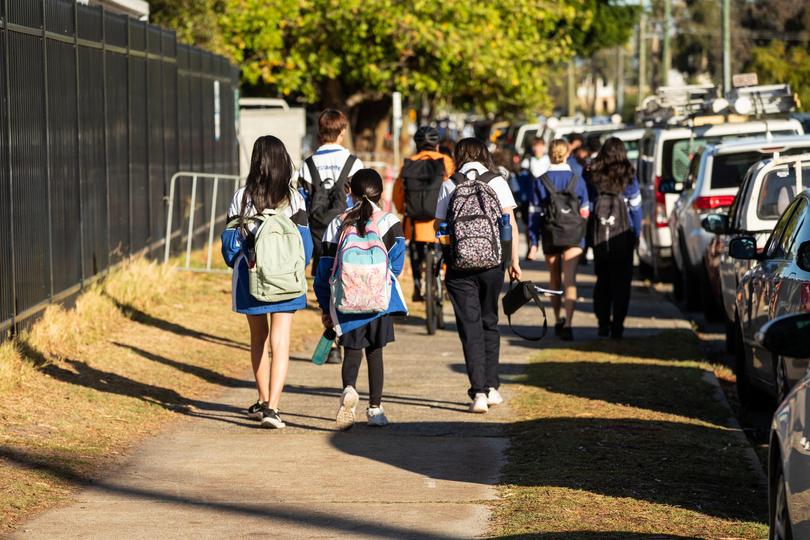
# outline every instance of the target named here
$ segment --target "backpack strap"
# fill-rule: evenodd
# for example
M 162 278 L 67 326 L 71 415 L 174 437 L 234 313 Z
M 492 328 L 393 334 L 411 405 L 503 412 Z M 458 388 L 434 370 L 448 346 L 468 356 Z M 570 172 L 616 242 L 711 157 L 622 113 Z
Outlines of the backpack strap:
M 347 158 L 336 182 L 336 186 L 343 186 L 347 181 L 352 168 L 357 160 L 357 157 L 352 154 Z
M 305 165 L 306 164 L 310 173 L 311 180 L 310 184 L 315 188 L 320 187 L 320 184 L 322 181 L 314 161 L 313 156 L 309 156 L 305 161 Z
M 565 191 L 573 195 L 576 195 L 576 187 L 579 180 L 579 176 L 572 171 L 572 176 L 567 185 Z
M 556 190 L 550 179 L 546 173 L 545 173 L 538 178 L 546 190 L 548 195 L 556 193 Z
M 523 282 L 514 279 L 510 279 L 510 289 L 515 286 L 522 287 L 528 292 L 536 306 L 539 308 L 543 318 L 542 331 L 539 336 L 528 336 L 519 332 L 513 327 L 511 319 L 511 314 L 507 314 L 508 323 L 511 331 L 520 338 L 530 341 L 540 341 L 546 336 L 548 328 L 548 324 L 546 312 L 533 283 L 530 281 Z

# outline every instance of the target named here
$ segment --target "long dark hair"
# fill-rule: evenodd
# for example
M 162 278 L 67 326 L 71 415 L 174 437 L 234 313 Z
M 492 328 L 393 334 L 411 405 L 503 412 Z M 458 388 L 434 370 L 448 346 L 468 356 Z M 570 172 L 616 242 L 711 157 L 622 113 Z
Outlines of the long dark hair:
M 366 225 L 373 214 L 375 209 L 373 205 L 379 202 L 382 196 L 383 190 L 383 184 L 381 176 L 376 170 L 366 168 L 356 172 L 351 179 L 351 193 L 355 204 L 347 214 L 344 220 L 344 226 L 355 226 L 360 236 L 366 236 Z
M 478 139 L 470 137 L 460 140 L 455 147 L 454 156 L 454 162 L 457 171 L 464 165 L 471 162 L 479 162 L 485 166 L 490 171 L 495 172 L 496 168 L 491 155 L 485 143 Z
M 622 193 L 635 174 L 635 169 L 627 157 L 624 143 L 616 137 L 610 137 L 605 141 L 596 157 L 592 162 L 589 168 L 592 182 L 598 190 L 613 193 Z
M 249 202 L 258 215 L 266 209 L 276 209 L 290 204 L 291 198 L 291 190 L 290 183 L 294 170 L 292 161 L 282 141 L 276 137 L 269 135 L 265 135 L 256 140 L 253 148 L 250 167 L 242 200 L 240 214 L 243 224 L 248 213 Z

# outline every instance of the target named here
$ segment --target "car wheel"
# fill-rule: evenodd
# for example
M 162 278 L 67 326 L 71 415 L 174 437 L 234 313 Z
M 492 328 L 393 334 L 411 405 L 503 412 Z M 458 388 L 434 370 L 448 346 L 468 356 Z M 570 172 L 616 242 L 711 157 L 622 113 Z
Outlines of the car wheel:
M 735 341 L 735 324 L 731 322 L 727 321 L 725 325 L 725 349 L 727 354 L 732 355 L 735 353 L 735 349 L 736 345 Z
M 777 456 L 774 466 L 774 472 L 772 481 L 769 492 L 769 505 L 770 509 L 769 530 L 769 540 L 792 540 L 793 538 L 791 525 L 787 503 L 787 492 L 782 464 L 781 457 Z
M 736 377 L 736 389 L 739 402 L 744 406 L 749 405 L 752 400 L 753 389 L 749 380 L 741 328 L 738 320 L 735 320 L 734 327 L 734 340 L 735 362 L 734 369 Z
M 683 268 L 681 272 L 684 299 L 687 310 L 699 310 L 701 306 L 701 293 L 699 280 L 690 268 L 687 260 L 682 257 L 683 261 Z M 681 239 L 681 253 L 685 254 L 687 251 Z
M 776 381 L 777 403 L 782 403 L 790 391 L 790 387 L 787 376 L 784 358 L 780 356 L 776 358 L 774 372 Z
M 715 293 L 710 285 L 709 278 L 704 267 L 700 277 L 700 300 L 702 304 L 704 314 L 707 320 L 711 322 L 723 322 L 724 314 Z
M 673 295 L 676 301 L 681 302 L 684 300 L 684 296 L 683 277 L 680 271 L 674 263 L 672 268 L 673 282 Z

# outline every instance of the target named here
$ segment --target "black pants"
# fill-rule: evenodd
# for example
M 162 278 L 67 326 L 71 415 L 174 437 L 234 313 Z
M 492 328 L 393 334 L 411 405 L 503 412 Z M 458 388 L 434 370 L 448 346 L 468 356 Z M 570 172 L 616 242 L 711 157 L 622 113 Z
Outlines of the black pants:
M 411 240 L 408 245 L 412 274 L 413 274 L 414 288 L 415 291 L 421 291 L 422 269 L 422 264 L 424 264 L 428 243 L 424 242 L 418 242 Z
M 368 368 L 370 395 L 369 406 L 380 406 L 381 402 L 384 380 L 383 357 L 383 348 L 378 348 L 369 347 L 365 349 Z M 363 353 L 363 349 L 351 349 L 346 346 L 342 368 L 342 373 L 343 387 L 352 386 L 356 388 L 356 384 L 362 359 Z
M 612 240 L 609 249 L 605 243 L 594 246 L 594 268 L 596 276 L 596 284 L 594 290 L 594 312 L 601 327 L 610 326 L 616 330 L 622 330 L 628 310 L 630 298 L 633 272 L 633 238 Z
M 310 232 L 313 244 L 313 249 L 311 265 L 311 272 L 313 277 L 315 276 L 317 271 L 319 260 L 323 253 L 322 248 L 324 230 L 318 230 L 310 228 Z
M 454 310 L 459 334 L 462 344 L 466 367 L 471 387 L 468 392 L 472 399 L 476 393 L 486 393 L 491 388 L 497 389 L 500 384 L 498 373 L 500 337 L 498 329 L 498 300 L 503 284 L 504 274 L 500 267 L 474 273 L 447 271 L 446 285 Z

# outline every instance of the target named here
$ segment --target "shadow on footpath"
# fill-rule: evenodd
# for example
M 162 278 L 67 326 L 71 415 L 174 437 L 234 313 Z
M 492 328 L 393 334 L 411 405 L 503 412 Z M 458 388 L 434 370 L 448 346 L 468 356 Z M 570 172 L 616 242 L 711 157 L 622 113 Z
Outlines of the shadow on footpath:
M 674 422 L 619 418 L 614 419 L 563 417 L 537 419 L 499 426 L 511 435 L 512 445 L 508 452 L 509 462 L 501 482 L 520 486 L 554 486 L 586 491 L 612 497 L 628 498 L 675 506 L 726 519 L 741 520 L 763 520 L 763 514 L 751 510 L 766 508 L 758 480 L 753 474 L 740 474 L 740 468 L 747 467 L 740 450 L 739 458 L 728 453 L 736 443 L 724 428 Z M 340 451 L 383 463 L 433 479 L 467 483 L 481 483 L 480 472 L 474 465 L 481 458 L 473 447 L 470 454 L 453 456 L 457 463 L 448 463 L 444 456 L 437 457 L 435 445 L 420 444 L 417 438 L 405 438 L 395 446 L 374 443 L 383 437 L 379 431 L 363 430 L 358 433 L 336 432 L 331 437 L 331 444 Z M 451 433 L 486 430 L 497 424 L 455 422 L 397 423 L 398 430 L 406 432 L 428 430 Z
M 519 539 L 532 540 L 629 540 L 683 540 L 700 539 L 701 537 L 666 534 L 643 533 L 626 531 L 564 531 L 562 532 L 536 533 L 491 537 L 503 540 Z
M 94 479 L 83 474 L 76 468 L 58 460 L 51 454 L 37 454 L 32 450 L 23 451 L 12 448 L 0 446 L 0 459 L 18 467 L 37 470 L 77 487 L 91 488 L 108 494 L 183 506 L 185 510 L 201 509 L 249 518 L 266 520 L 268 525 L 282 523 L 319 528 L 323 531 L 339 531 L 390 539 L 403 539 L 421 538 L 427 540 L 450 540 L 456 537 L 385 524 L 378 521 L 372 522 L 357 518 L 349 518 L 328 513 L 311 505 L 305 510 L 275 502 L 247 504 L 215 500 L 215 493 L 208 493 L 204 499 L 184 496 L 173 492 L 136 488 L 117 484 L 113 481 Z

